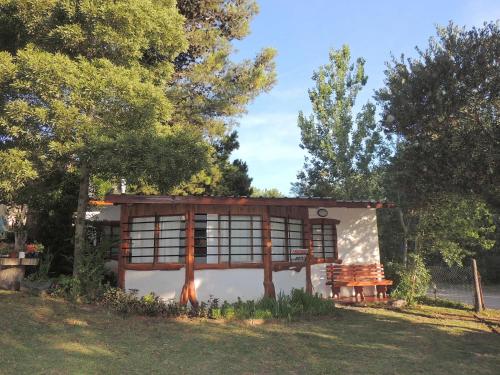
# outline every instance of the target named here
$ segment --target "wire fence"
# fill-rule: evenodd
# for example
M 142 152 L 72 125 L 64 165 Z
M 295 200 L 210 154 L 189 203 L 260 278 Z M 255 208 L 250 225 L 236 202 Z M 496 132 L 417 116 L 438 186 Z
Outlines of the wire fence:
M 474 279 L 472 270 L 470 266 L 456 267 L 458 266 L 451 267 L 441 265 L 437 266 L 430 266 L 429 271 L 431 275 L 431 280 L 430 287 L 428 291 L 428 296 L 443 299 L 450 301 L 472 305 L 474 304 Z

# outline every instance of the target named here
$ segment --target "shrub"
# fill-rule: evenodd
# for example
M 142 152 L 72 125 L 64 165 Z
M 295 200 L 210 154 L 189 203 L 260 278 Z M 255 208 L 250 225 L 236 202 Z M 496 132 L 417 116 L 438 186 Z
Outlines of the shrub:
M 49 280 L 49 272 L 54 256 L 51 252 L 45 252 L 38 257 L 39 261 L 39 265 L 35 272 L 29 275 L 28 279 L 32 281 L 45 281 Z
M 124 315 L 131 314 L 154 316 L 174 317 L 185 316 L 196 318 L 223 319 L 236 319 L 240 320 L 247 319 L 291 319 L 333 314 L 334 308 L 333 301 L 323 299 L 318 295 L 311 296 L 300 289 L 293 289 L 289 297 L 281 292 L 276 299 L 264 298 L 256 301 L 250 300 L 244 301 L 239 298 L 234 304 L 224 301 L 221 306 L 219 299 L 211 297 L 207 302 L 201 302 L 197 307 L 186 307 L 173 300 L 166 301 L 153 293 L 138 298 L 136 289 L 126 292 L 120 289 L 109 287 L 103 293 L 100 303 L 110 309 Z
M 76 277 L 63 275 L 59 278 L 51 292 L 54 295 L 74 301 L 90 303 L 94 302 L 101 298 L 103 291 L 104 293 L 105 286 L 103 282 L 106 271 L 104 264 L 105 256 L 105 246 L 93 246 L 88 244 L 83 248 L 77 275 Z
M 61 275 L 53 285 L 49 291 L 51 295 L 62 298 L 67 299 L 73 302 L 79 301 L 80 289 L 80 285 L 79 280 L 71 276 Z
M 137 296 L 137 290 L 124 291 L 118 288 L 111 287 L 107 287 L 103 293 L 100 304 L 120 314 L 125 315 L 134 314 L 138 315 L 153 316 L 176 317 L 184 315 L 188 315 L 188 308 L 172 300 L 166 301 L 153 293 L 140 297 Z
M 398 285 L 392 293 L 393 297 L 405 299 L 408 304 L 411 305 L 415 303 L 418 297 L 425 296 L 428 290 L 431 278 L 430 274 L 425 265 L 422 256 L 414 253 L 409 255 L 408 263 L 407 267 L 398 271 L 398 275 L 400 280 Z

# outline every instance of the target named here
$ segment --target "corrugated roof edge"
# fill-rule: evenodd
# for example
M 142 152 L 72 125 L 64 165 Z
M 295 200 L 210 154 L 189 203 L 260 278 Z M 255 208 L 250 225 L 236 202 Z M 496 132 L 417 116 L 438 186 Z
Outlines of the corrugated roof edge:
M 117 194 L 111 194 L 106 196 L 105 201 L 114 204 L 185 204 L 216 205 L 262 205 L 267 206 L 278 205 L 313 207 L 340 207 L 363 208 L 390 208 L 395 207 L 394 203 L 388 202 L 364 200 L 336 200 L 333 198 L 309 197 L 300 197 L 294 198 L 286 197 L 278 198 L 256 197 L 232 197 L 210 196 L 182 196 L 160 195 L 139 195 Z

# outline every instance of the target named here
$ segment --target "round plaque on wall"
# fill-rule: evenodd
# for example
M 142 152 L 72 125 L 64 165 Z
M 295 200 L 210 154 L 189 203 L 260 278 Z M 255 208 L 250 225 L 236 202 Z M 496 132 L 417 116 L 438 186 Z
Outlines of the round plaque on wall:
M 328 215 L 328 210 L 325 208 L 318 208 L 317 211 L 317 215 L 320 217 L 327 217 Z

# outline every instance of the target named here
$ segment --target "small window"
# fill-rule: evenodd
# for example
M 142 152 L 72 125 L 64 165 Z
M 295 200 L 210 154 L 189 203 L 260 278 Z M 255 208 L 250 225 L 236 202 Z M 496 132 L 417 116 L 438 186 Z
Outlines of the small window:
M 315 258 L 326 259 L 336 259 L 338 255 L 337 252 L 337 241 L 336 224 L 339 223 L 335 220 L 322 219 L 324 220 L 311 220 L 313 247 L 313 255 Z

